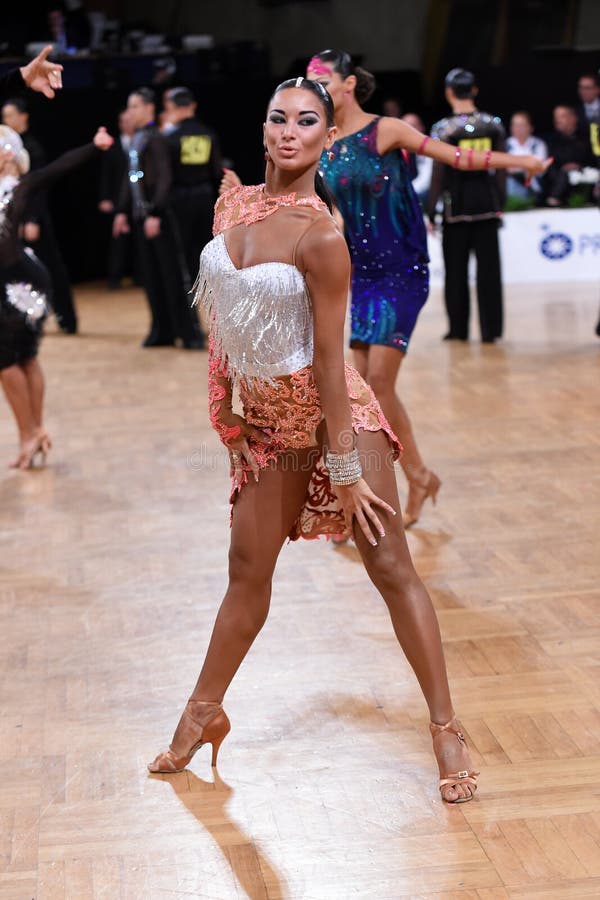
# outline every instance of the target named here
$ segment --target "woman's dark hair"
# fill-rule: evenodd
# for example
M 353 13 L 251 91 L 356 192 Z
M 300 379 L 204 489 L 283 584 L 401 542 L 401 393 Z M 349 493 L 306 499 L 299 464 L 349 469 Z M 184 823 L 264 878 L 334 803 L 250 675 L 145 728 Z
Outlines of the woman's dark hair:
M 317 58 L 328 65 L 344 79 L 352 75 L 356 77 L 357 82 L 355 90 L 355 96 L 358 103 L 362 106 L 372 95 L 375 89 L 376 83 L 375 78 L 372 73 L 359 66 L 355 66 L 349 53 L 343 50 L 331 49 L 327 49 L 316 54 Z
M 326 122 L 328 129 L 334 126 L 334 108 L 332 99 L 325 87 L 318 82 L 307 79 L 303 77 L 297 78 L 289 79 L 279 84 L 275 89 L 269 102 L 269 106 L 273 99 L 280 91 L 292 88 L 299 88 L 313 93 L 320 103 L 325 111 Z M 325 183 L 319 171 L 315 172 L 315 192 L 320 199 L 326 204 L 331 213 L 334 205 L 333 197 L 329 189 Z

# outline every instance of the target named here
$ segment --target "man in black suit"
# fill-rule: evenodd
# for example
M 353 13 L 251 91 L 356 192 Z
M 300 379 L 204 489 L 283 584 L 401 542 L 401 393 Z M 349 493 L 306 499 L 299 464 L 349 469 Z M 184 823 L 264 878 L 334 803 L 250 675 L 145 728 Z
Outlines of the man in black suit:
M 580 137 L 577 132 L 577 116 L 574 108 L 567 106 L 556 106 L 553 111 L 554 130 L 547 139 L 548 151 L 554 161 L 546 173 L 543 180 L 546 192 L 546 201 L 549 206 L 561 206 L 567 203 L 569 196 L 574 190 L 570 178 L 570 173 L 579 172 L 586 168 L 596 166 L 588 136 Z
M 53 287 L 53 298 L 52 303 L 58 324 L 64 333 L 73 334 L 77 332 L 77 321 L 69 275 L 58 244 L 48 206 L 45 192 L 39 192 L 26 210 L 23 232 L 24 240 L 46 266 L 51 276 Z M 40 168 L 46 164 L 46 155 L 44 149 L 29 129 L 29 114 L 26 102 L 23 98 L 17 97 L 5 101 L 2 107 L 2 122 L 19 134 L 25 148 L 29 153 L 31 171 Z
M 169 197 L 172 183 L 172 173 L 168 148 L 155 123 L 155 104 L 153 90 L 144 87 L 136 90 L 129 95 L 127 107 L 135 131 L 129 149 L 128 170 L 124 178 L 113 226 L 113 235 L 118 236 L 132 230 L 135 248 L 139 261 L 141 274 L 151 313 L 151 329 L 143 343 L 145 347 L 170 346 L 179 338 L 186 349 L 202 349 L 203 341 L 195 309 L 191 308 L 183 283 L 183 265 L 172 222 L 172 213 L 169 208 Z

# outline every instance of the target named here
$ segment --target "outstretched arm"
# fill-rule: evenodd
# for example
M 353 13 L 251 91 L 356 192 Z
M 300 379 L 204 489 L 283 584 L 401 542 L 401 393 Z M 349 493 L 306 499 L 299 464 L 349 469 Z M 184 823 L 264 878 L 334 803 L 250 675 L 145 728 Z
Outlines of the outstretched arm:
M 515 165 L 514 157 L 507 153 L 496 151 L 466 150 L 422 134 L 402 120 L 384 116 L 380 121 L 378 129 L 378 152 L 383 154 L 393 149 L 403 149 L 430 157 L 438 162 L 464 170 L 502 169 L 511 168 Z M 541 174 L 550 166 L 552 159 L 542 161 L 531 155 L 519 157 L 519 164 L 531 175 Z
M 93 141 L 74 150 L 68 151 L 49 164 L 39 169 L 30 172 L 22 180 L 21 185 L 23 192 L 27 194 L 47 187 L 63 175 L 92 158 L 97 150 L 105 150 L 113 144 L 113 138 L 107 133 L 105 128 L 100 128 L 95 136 Z

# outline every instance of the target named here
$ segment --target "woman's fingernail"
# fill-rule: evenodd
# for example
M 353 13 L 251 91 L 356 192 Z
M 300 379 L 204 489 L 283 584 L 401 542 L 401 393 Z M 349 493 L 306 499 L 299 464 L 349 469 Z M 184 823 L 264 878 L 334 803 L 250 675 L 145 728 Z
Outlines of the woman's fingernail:
M 384 537 L 385 535 L 385 531 L 382 530 L 379 532 L 381 537 Z

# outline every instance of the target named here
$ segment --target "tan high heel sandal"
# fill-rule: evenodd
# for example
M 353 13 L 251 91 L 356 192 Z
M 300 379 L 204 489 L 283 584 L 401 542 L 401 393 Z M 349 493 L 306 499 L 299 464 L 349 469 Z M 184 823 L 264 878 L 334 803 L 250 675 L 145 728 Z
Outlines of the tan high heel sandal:
M 218 753 L 221 745 L 231 728 L 230 722 L 220 703 L 201 701 L 190 699 L 184 711 L 177 727 L 171 744 L 168 750 L 160 754 L 147 767 L 150 773 L 172 774 L 183 771 L 187 766 L 198 749 L 205 744 L 212 744 L 212 766 L 216 768 Z M 188 748 L 179 756 L 172 746 Z M 205 721 L 200 721 L 192 715 L 191 706 L 199 717 Z M 205 706 L 204 710 L 197 709 Z
M 429 470 L 425 480 L 421 481 L 414 479 L 409 479 L 409 497 L 407 501 L 406 511 L 403 514 L 403 524 L 405 529 L 409 528 L 418 521 L 423 506 L 426 500 L 431 497 L 433 505 L 436 505 L 437 495 L 442 483 L 440 479 L 433 471 Z M 413 496 L 411 499 L 411 492 Z
M 439 784 L 440 792 L 443 800 L 450 804 L 456 804 L 470 801 L 473 797 L 477 788 L 477 777 L 480 773 L 473 770 L 463 770 L 458 772 L 444 775 L 440 777 Z M 444 725 L 440 725 L 430 721 L 430 730 L 433 740 L 443 732 L 449 732 L 455 734 L 460 744 L 466 745 L 466 741 L 457 720 L 454 716 L 449 722 Z M 455 791 L 458 784 L 468 784 L 472 786 L 472 790 L 469 796 L 465 797 L 459 797 L 455 800 L 448 800 L 444 793 L 444 788 L 449 787 Z

